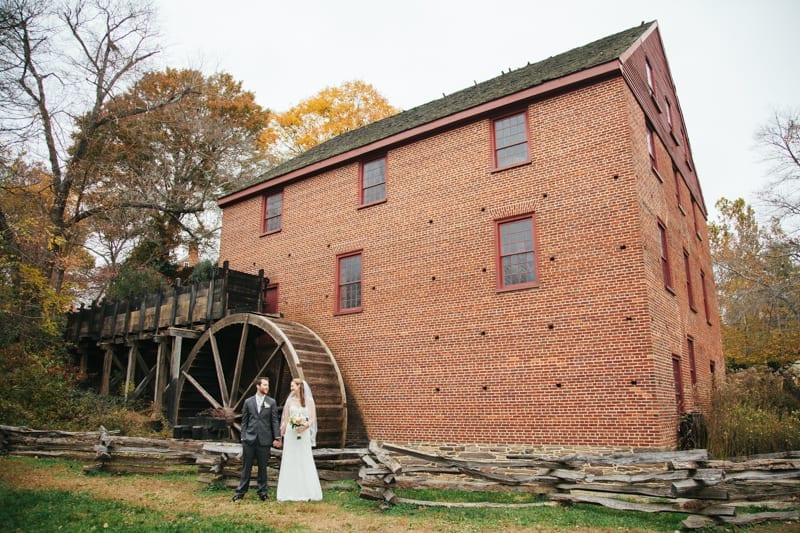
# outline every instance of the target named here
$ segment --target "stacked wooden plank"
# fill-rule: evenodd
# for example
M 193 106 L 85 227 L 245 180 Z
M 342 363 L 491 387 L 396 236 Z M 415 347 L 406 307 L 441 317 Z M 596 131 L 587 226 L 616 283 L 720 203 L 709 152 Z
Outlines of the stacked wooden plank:
M 362 497 L 394 503 L 421 503 L 397 497 L 395 489 L 434 488 L 473 491 L 515 490 L 545 495 L 548 501 L 568 504 L 573 502 L 592 503 L 616 509 L 649 512 L 677 512 L 691 515 L 684 523 L 686 528 L 703 527 L 716 523 L 743 524 L 766 520 L 797 520 L 800 516 L 800 452 L 788 452 L 756 456 L 733 461 L 710 460 L 706 450 L 636 453 L 601 456 L 575 455 L 552 457 L 529 455 L 507 455 L 499 460 L 467 460 L 443 456 L 385 443 L 381 446 L 371 442 L 368 456 L 363 456 L 364 465 L 358 474 Z M 737 516 L 737 509 L 746 506 L 793 510 Z M 438 505 L 432 501 L 424 505 Z
M 442 456 L 392 444 L 371 442 L 368 448 L 321 448 L 313 451 L 320 478 L 324 482 L 357 478 L 363 498 L 395 503 L 453 507 L 500 506 L 495 503 L 422 502 L 398 497 L 394 490 L 428 488 L 473 491 L 510 491 L 535 493 L 545 496 L 544 500 L 527 504 L 507 504 L 511 507 L 569 504 L 574 502 L 591 503 L 616 509 L 649 512 L 676 512 L 690 515 L 682 524 L 687 528 L 700 528 L 719 523 L 742 525 L 768 520 L 798 521 L 800 515 L 800 451 L 760 455 L 736 460 L 712 460 L 705 450 L 655 452 L 597 456 L 575 454 L 556 457 L 529 455 L 507 455 L 497 458 L 468 459 Z M 70 432 L 32 429 L 0 425 L 0 453 L 23 456 L 66 458 L 85 462 L 84 471 L 99 469 L 114 472 L 163 473 L 192 470 L 199 472 L 199 481 L 235 487 L 241 472 L 241 445 L 237 443 L 217 443 L 186 439 L 153 439 L 121 436 L 102 427 L 96 432 Z M 273 450 L 269 465 L 274 484 L 281 457 L 281 450 Z M 743 507 L 760 507 L 770 511 L 744 514 L 737 511 Z
M 216 483 L 232 488 L 236 487 L 239 481 L 242 467 L 241 445 L 236 443 L 204 443 L 202 447 L 202 453 L 197 456 L 197 463 L 199 475 L 198 480 L 205 483 Z M 369 452 L 365 449 L 320 448 L 312 450 L 320 480 L 326 481 L 353 480 L 357 479 L 359 467 L 362 463 L 361 456 Z M 271 483 L 277 480 L 277 472 L 280 467 L 282 452 L 278 449 L 272 449 L 268 466 L 268 477 Z M 251 482 L 255 482 L 255 467 Z
M 84 472 L 99 470 L 118 473 L 169 473 L 198 471 L 198 481 L 209 483 L 220 483 L 226 486 L 235 487 L 239 480 L 242 466 L 241 455 L 241 443 L 210 442 L 190 439 L 156 439 L 120 436 L 116 431 L 109 431 L 102 427 L 96 432 L 80 432 L 46 431 L 0 425 L 0 453 L 23 456 L 64 458 L 84 462 Z M 362 456 L 369 452 L 365 449 L 320 448 L 312 451 L 321 481 L 356 480 Z M 271 481 L 278 477 L 273 475 L 280 467 L 281 451 L 273 449 L 268 467 Z

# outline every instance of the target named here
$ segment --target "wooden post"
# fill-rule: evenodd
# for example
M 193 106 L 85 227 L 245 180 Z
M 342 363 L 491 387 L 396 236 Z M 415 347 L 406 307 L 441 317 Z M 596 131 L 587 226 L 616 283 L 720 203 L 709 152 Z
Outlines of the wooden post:
M 222 287 L 221 302 L 221 316 L 227 316 L 228 300 L 228 287 L 229 281 L 228 270 L 229 262 L 225 261 L 223 264 Z
M 172 336 L 172 346 L 170 372 L 170 387 L 169 410 L 169 420 L 175 426 L 178 422 L 178 407 L 179 403 L 178 392 L 178 381 L 180 374 L 181 360 L 182 340 L 182 336 Z
M 162 299 L 163 292 L 163 288 L 161 285 L 157 294 L 154 310 L 153 330 L 156 334 L 158 332 L 161 313 Z
M 213 311 L 215 296 L 216 278 L 217 268 L 214 268 L 212 272 L 212 276 L 208 286 L 208 292 L 206 310 L 205 323 L 207 327 L 211 324 L 213 316 Z
M 120 301 L 116 298 L 113 305 L 113 311 L 111 321 L 111 331 L 110 338 L 113 339 L 117 336 L 117 318 L 119 311 Z
M 178 278 L 175 283 L 174 288 L 172 302 L 172 306 L 170 318 L 169 326 L 175 326 L 179 301 L 179 298 L 181 286 L 180 278 Z
M 147 295 L 142 296 L 142 297 L 139 309 L 139 318 L 138 322 L 137 331 L 138 336 L 141 336 L 144 330 L 144 322 L 146 311 Z
M 93 338 L 99 338 L 100 329 L 97 325 L 97 314 L 98 304 L 97 300 L 93 300 L 91 304 L 91 308 L 89 320 L 89 336 Z
M 268 283 L 268 279 L 265 282 L 264 271 L 265 270 L 261 269 L 258 272 L 258 291 L 257 312 L 262 313 L 264 312 L 265 304 L 265 297 L 266 287 Z
M 131 383 L 133 383 L 135 379 L 136 362 L 138 350 L 136 343 L 134 341 L 130 346 L 128 352 L 127 370 L 124 388 L 124 399 L 127 403 Z
M 128 339 L 130 326 L 131 312 L 131 305 L 132 297 L 130 293 L 129 293 L 125 303 L 126 310 L 125 312 L 124 327 L 124 331 L 123 336 L 126 342 Z
M 109 343 L 105 348 L 105 352 L 103 366 L 100 394 L 103 395 L 109 395 L 111 369 L 113 356 L 113 347 Z
M 167 359 L 170 348 L 169 341 L 170 337 L 162 336 L 157 337 L 158 344 L 156 364 L 155 393 L 154 391 L 154 410 L 159 412 L 163 409 L 164 403 L 164 392 L 166 388 L 167 378 Z
M 197 298 L 197 292 L 198 284 L 193 282 L 190 286 L 190 300 L 188 308 L 187 319 L 185 325 L 190 326 L 195 323 L 194 316 L 194 312 L 196 304 Z

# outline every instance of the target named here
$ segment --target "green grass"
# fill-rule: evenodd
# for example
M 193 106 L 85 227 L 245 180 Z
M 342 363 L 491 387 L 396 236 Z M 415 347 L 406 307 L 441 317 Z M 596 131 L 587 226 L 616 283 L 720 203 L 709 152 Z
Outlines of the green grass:
M 61 491 L 13 491 L 0 487 L 0 522 L 5 532 L 27 532 L 50 531 L 77 532 L 107 531 L 142 532 L 251 532 L 256 530 L 268 533 L 276 530 L 251 521 L 238 520 L 234 517 L 199 517 L 194 514 L 179 512 L 169 516 L 143 508 L 127 505 L 111 500 L 99 500 L 80 494 L 72 494 Z

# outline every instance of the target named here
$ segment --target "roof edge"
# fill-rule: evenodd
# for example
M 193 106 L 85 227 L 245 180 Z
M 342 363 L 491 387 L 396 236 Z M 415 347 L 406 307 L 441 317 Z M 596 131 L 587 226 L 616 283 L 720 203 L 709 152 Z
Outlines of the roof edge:
M 347 151 L 289 172 L 281 176 L 259 183 L 219 198 L 217 202 L 220 208 L 245 200 L 262 192 L 345 163 L 375 151 L 386 150 L 393 146 L 413 140 L 479 116 L 549 93 L 571 86 L 606 76 L 614 72 L 621 72 L 621 64 L 618 58 L 585 70 L 573 73 L 474 107 L 430 122 L 359 147 Z

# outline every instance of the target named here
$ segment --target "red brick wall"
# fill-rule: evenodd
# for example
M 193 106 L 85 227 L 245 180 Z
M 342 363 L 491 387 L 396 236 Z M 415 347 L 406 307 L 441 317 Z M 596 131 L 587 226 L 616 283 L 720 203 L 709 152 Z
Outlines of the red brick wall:
M 720 358 L 719 328 L 714 317 L 711 327 L 687 310 L 680 247 L 684 243 L 712 279 L 706 241 L 688 235 L 685 218 L 675 214 L 673 183 L 659 181 L 650 173 L 642 112 L 621 76 L 529 104 L 531 164 L 492 173 L 490 122 L 488 117 L 388 151 L 386 203 L 358 209 L 359 166 L 354 162 L 285 187 L 282 232 L 262 237 L 260 231 L 261 198 L 244 201 L 224 209 L 221 256 L 234 269 L 254 272 L 263 267 L 271 282 L 280 284 L 280 312 L 314 329 L 331 348 L 345 380 L 354 435 L 397 442 L 543 444 L 653 448 L 674 446 L 677 422 L 670 354 L 685 352 L 685 332 L 695 335 L 700 386 L 708 388 L 707 356 Z M 540 288 L 497 293 L 494 221 L 508 216 L 535 212 Z M 334 316 L 336 255 L 363 249 L 363 313 Z M 656 217 L 661 217 L 670 229 L 676 295 L 664 291 L 658 259 Z

